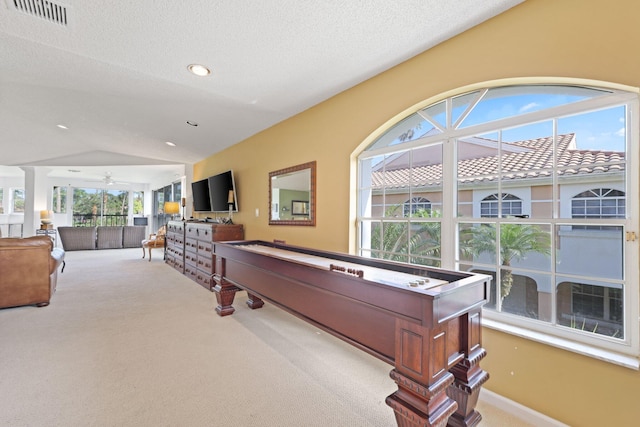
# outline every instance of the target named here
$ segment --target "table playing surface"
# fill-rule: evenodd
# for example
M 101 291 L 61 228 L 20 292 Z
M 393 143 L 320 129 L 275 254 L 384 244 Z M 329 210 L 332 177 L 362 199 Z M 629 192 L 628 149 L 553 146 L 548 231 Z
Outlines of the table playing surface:
M 399 287 L 404 287 L 410 289 L 428 289 L 449 283 L 443 280 L 405 273 L 354 263 L 339 261 L 339 266 L 354 271 L 363 271 L 363 279 L 374 282 Z M 289 261 L 320 269 L 329 270 L 336 261 L 328 258 L 257 244 L 250 244 L 248 245 L 237 246 L 238 248 Z

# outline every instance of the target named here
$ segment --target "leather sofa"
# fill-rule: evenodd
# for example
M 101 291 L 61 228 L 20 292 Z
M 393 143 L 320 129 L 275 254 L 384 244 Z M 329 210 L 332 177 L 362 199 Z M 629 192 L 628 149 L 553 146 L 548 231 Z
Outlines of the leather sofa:
M 53 241 L 47 236 L 34 236 L 26 238 L 0 238 L 0 308 L 33 305 L 40 307 L 48 305 L 56 288 L 58 272 L 58 268 L 63 264 L 65 253 L 63 249 L 53 247 Z

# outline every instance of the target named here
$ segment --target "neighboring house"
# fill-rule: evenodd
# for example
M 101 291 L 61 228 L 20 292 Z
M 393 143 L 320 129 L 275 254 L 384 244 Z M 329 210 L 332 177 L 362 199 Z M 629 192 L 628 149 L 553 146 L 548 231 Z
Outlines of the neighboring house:
M 458 153 L 465 153 L 457 161 L 458 198 L 458 216 L 471 219 L 485 218 L 508 217 L 542 219 L 552 216 L 553 169 L 558 170 L 559 216 L 566 219 L 625 218 L 625 152 L 583 150 L 577 149 L 575 134 L 558 135 L 555 153 L 553 136 L 500 144 L 496 141 L 480 138 L 467 138 L 458 141 Z M 408 217 L 421 210 L 442 210 L 442 157 L 437 146 L 421 150 L 422 158 L 407 152 L 386 159 L 383 170 L 374 167 L 372 173 L 371 217 L 385 217 L 385 212 Z M 558 225 L 555 258 L 557 272 L 581 272 L 586 276 L 615 279 L 622 276 L 621 228 L 612 226 L 601 227 L 577 224 L 573 221 L 564 225 Z M 592 283 L 575 283 L 568 278 L 557 284 L 557 298 L 558 322 L 566 326 L 586 329 L 602 334 L 616 336 L 623 327 L 622 287 L 594 279 Z M 542 320 L 551 320 L 553 286 L 549 278 L 551 256 L 530 252 L 522 262 L 515 261 L 509 267 L 528 271 L 514 273 L 512 291 L 501 301 L 497 302 L 495 286 L 489 308 L 500 304 L 502 311 Z M 491 255 L 484 254 L 468 260 L 473 265 L 468 269 L 495 275 L 495 267 L 491 268 Z M 500 175 L 502 194 L 497 193 L 497 180 Z M 540 225 L 541 230 L 553 235 L 548 226 Z M 403 209 L 393 209 L 401 204 Z

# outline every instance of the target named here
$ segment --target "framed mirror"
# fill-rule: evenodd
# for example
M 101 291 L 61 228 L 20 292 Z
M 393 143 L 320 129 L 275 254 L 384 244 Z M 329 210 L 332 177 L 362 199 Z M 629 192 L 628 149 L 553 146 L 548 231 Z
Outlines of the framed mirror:
M 316 196 L 315 192 L 316 180 L 316 162 L 314 161 L 275 171 L 269 173 L 269 225 L 278 225 L 315 226 L 316 214 Z

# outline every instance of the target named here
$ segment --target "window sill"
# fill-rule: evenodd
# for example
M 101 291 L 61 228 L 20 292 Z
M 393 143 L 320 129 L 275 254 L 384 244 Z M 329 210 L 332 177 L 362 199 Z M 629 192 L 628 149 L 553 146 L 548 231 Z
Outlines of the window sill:
M 487 328 L 499 331 L 544 344 L 586 356 L 634 370 L 640 370 L 640 360 L 636 357 L 622 354 L 594 347 L 557 337 L 530 330 L 489 319 L 483 318 L 482 325 Z

